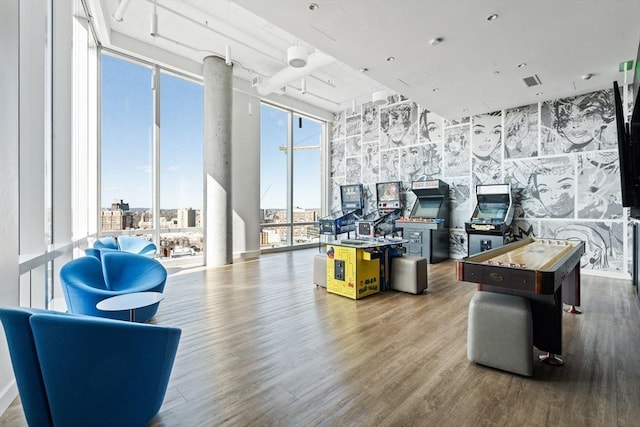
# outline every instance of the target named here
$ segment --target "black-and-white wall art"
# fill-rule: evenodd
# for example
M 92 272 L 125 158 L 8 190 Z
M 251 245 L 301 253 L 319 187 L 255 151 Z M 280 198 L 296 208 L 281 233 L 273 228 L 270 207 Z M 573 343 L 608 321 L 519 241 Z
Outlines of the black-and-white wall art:
M 629 276 L 631 239 L 628 214 L 621 204 L 619 166 L 612 89 L 605 90 L 454 120 L 445 119 L 400 95 L 389 95 L 386 105 L 363 104 L 357 115 L 350 108 L 336 114 L 332 130 L 331 161 L 332 207 L 339 210 L 339 185 L 347 183 L 363 183 L 367 189 L 367 212 L 375 207 L 375 183 L 402 180 L 405 191 L 404 216 L 409 215 L 416 196 L 410 191 L 412 181 L 441 179 L 450 185 L 450 258 L 461 258 L 467 254 L 467 235 L 464 228 L 475 206 L 475 188 L 476 184 L 511 183 L 514 194 L 515 216 L 513 230 L 515 238 L 540 237 L 584 240 L 587 244 L 587 253 L 582 259 L 582 268 Z
M 533 104 L 527 106 L 505 110 L 504 155 L 504 159 L 515 159 L 533 157 L 537 157 L 539 144 L 538 137 L 538 128 L 539 124 L 538 115 L 538 104 Z
M 354 184 L 361 183 L 361 157 L 347 157 L 346 162 L 346 184 Z
M 345 140 L 339 140 L 333 142 L 331 146 L 331 177 L 340 176 L 344 177 L 346 174 L 346 157 Z
M 380 168 L 379 153 L 379 144 L 375 143 L 366 143 L 362 145 L 362 183 L 374 183 L 378 182 Z
M 381 108 L 380 113 L 381 149 L 390 149 L 399 148 L 417 143 L 418 135 L 418 107 L 416 103 L 412 102 L 405 102 Z
M 531 218 L 575 218 L 576 181 L 575 164 L 568 155 L 551 158 L 516 160 L 505 164 L 505 174 L 506 182 L 511 183 L 517 202 L 516 217 Z
M 400 165 L 400 149 L 394 149 L 390 150 L 380 150 L 380 173 L 379 182 L 396 181 L 400 180 L 400 172 L 401 174 Z
M 367 142 L 376 141 L 379 139 L 379 110 L 377 106 L 371 102 L 362 105 L 362 128 L 363 142 Z
M 545 237 L 570 240 L 580 240 L 585 242 L 585 253 L 581 259 L 581 268 L 591 270 L 601 270 L 613 272 L 622 272 L 625 266 L 623 252 L 623 224 L 614 222 L 559 222 L 541 221 L 541 229 L 540 234 Z
M 465 226 L 465 222 L 469 221 L 472 213 L 470 183 L 469 185 L 469 177 L 457 178 L 447 180 L 449 185 L 450 209 L 450 228 L 454 228 L 464 230 Z
M 503 182 L 501 170 L 502 168 L 502 115 L 500 111 L 488 114 L 474 116 L 472 122 L 471 134 L 472 160 L 472 168 L 473 186 L 499 183 Z
M 334 119 L 332 123 L 332 128 L 331 137 L 332 141 L 338 140 L 340 139 L 344 139 L 346 135 L 345 128 L 345 110 L 334 114 Z
M 361 138 L 358 134 L 358 136 L 348 137 L 346 139 L 346 157 L 359 157 L 361 154 Z
M 552 155 L 587 151 L 613 149 L 617 147 L 613 94 L 612 90 L 604 90 L 573 97 L 549 101 L 541 103 L 541 146 L 543 155 Z
M 444 135 L 444 177 L 450 178 L 457 177 L 468 176 L 471 170 L 470 159 L 470 130 L 468 125 L 463 125 L 455 127 L 445 128 Z
M 425 108 L 420 110 L 419 126 L 420 142 L 437 142 L 442 141 L 443 137 L 444 119 L 435 113 L 429 111 Z
M 361 116 L 358 114 L 357 114 L 346 117 L 346 137 L 350 137 L 357 136 L 359 139 L 361 136 Z
M 409 184 L 414 181 L 425 181 L 441 177 L 442 151 L 442 143 L 432 143 L 430 144 L 423 144 L 406 147 L 401 150 L 401 180 Z
M 579 218 L 598 219 L 621 219 L 623 215 L 623 208 L 621 202 L 621 194 L 619 182 L 619 163 L 617 151 L 600 151 L 598 152 L 586 152 L 578 155 L 578 188 L 577 209 Z

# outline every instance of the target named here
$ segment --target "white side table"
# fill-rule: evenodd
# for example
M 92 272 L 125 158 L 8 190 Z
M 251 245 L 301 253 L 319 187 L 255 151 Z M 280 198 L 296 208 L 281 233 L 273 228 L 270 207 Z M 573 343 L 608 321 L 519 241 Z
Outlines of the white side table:
M 129 310 L 131 323 L 135 321 L 135 309 L 146 307 L 162 301 L 164 297 L 163 293 L 157 292 L 135 292 L 133 293 L 127 293 L 107 298 L 97 303 L 96 308 L 102 311 L 118 311 Z

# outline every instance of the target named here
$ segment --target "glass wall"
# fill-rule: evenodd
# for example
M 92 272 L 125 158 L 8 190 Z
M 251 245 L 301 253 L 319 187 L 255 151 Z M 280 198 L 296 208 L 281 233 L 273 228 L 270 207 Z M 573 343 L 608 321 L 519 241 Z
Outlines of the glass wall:
M 102 55 L 101 106 L 101 233 L 105 234 L 119 230 L 143 229 L 148 230 L 153 228 L 152 208 L 153 128 L 153 97 L 151 87 L 153 69 L 149 67 L 107 55 Z
M 155 241 L 161 259 L 201 256 L 203 248 L 202 218 L 203 194 L 203 89 L 201 84 L 162 70 L 158 67 L 103 53 L 102 58 L 101 137 L 101 192 L 100 235 L 134 234 Z
M 168 73 L 162 72 L 160 76 L 160 221 L 160 249 L 163 256 L 172 258 L 191 257 L 202 253 L 203 247 L 202 219 L 203 193 L 203 86 Z
M 318 234 L 317 221 L 320 215 L 321 195 L 320 149 L 324 126 L 320 121 L 266 104 L 261 104 L 261 201 L 261 227 L 260 246 L 264 249 L 306 244 L 318 242 Z
M 293 201 L 292 220 L 295 224 L 292 243 L 295 245 L 318 242 L 319 232 L 317 223 L 320 214 L 321 198 L 321 175 L 320 166 L 321 162 L 320 151 L 322 132 L 322 123 L 316 120 L 296 114 L 293 116 L 293 156 L 292 191 Z

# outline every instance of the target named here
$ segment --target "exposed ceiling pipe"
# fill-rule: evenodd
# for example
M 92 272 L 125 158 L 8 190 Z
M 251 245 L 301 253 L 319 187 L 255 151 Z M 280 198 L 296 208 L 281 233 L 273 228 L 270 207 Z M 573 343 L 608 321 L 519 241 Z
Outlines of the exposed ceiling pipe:
M 264 79 L 256 87 L 260 95 L 264 96 L 276 91 L 291 82 L 299 79 L 313 72 L 330 64 L 336 59 L 320 51 L 317 51 L 308 56 L 307 66 L 296 68 L 289 66 L 279 71 L 272 76 Z
M 112 16 L 113 19 L 118 22 L 122 22 L 124 14 L 130 1 L 131 0 L 121 0 L 116 10 Z

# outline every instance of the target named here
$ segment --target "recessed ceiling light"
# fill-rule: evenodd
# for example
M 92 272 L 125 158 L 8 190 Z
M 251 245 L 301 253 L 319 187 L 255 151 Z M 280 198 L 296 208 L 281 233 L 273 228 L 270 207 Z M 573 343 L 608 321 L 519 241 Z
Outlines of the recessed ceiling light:
M 495 70 L 494 69 L 493 74 L 497 75 L 500 74 L 500 71 L 498 70 Z
M 523 62 L 523 63 L 518 64 L 517 66 L 518 68 L 522 68 L 526 66 L 527 64 Z
M 580 77 L 584 80 L 590 80 L 593 76 L 593 74 L 589 73 L 583 75 Z
M 493 21 L 496 20 L 499 16 L 498 14 L 493 14 L 489 15 L 486 19 L 489 21 Z
M 309 5 L 309 9 L 313 11 L 315 11 L 319 9 L 319 5 L 316 3 L 312 3 Z
M 440 37 L 438 37 L 430 40 L 430 45 L 434 46 L 438 45 L 443 42 L 444 39 Z
M 359 71 L 362 73 L 365 73 L 369 71 L 370 70 L 366 67 L 361 67 Z
M 387 57 L 386 60 L 387 62 L 391 62 L 395 60 L 395 57 L 391 56 L 389 57 Z
M 543 92 L 538 92 L 537 91 L 536 96 L 539 96 L 543 94 Z
M 439 90 L 439 88 L 433 88 L 432 91 L 434 92 L 438 92 Z

